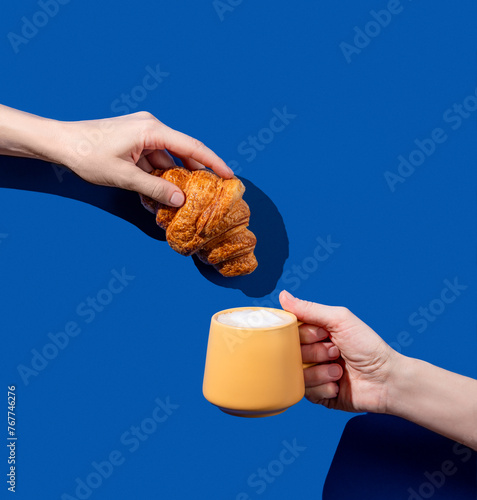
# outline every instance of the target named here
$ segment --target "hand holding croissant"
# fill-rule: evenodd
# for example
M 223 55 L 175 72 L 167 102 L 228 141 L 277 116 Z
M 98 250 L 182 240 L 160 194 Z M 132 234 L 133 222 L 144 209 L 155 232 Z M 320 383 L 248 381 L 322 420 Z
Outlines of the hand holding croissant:
M 190 171 L 180 166 L 165 170 L 157 169 L 150 173 L 162 178 L 178 186 L 186 194 L 186 201 L 182 207 L 174 208 L 155 201 L 148 197 L 140 195 L 143 206 L 156 215 L 156 223 L 166 231 L 166 238 L 170 246 L 177 252 L 186 256 L 195 254 L 205 263 L 213 265 L 223 276 L 229 277 L 250 274 L 258 265 L 254 253 L 257 238 L 247 227 L 249 223 L 250 210 L 247 204 L 242 198 L 245 188 L 239 178 L 223 179 L 208 170 Z

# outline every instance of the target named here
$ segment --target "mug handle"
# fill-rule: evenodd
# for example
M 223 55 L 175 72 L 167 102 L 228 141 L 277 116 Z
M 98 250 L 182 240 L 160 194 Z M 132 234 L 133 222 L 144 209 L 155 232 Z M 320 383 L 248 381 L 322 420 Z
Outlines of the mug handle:
M 316 365 L 319 363 L 303 363 L 302 361 L 303 369 L 305 369 Z M 305 323 L 302 321 L 297 320 L 298 327 Z

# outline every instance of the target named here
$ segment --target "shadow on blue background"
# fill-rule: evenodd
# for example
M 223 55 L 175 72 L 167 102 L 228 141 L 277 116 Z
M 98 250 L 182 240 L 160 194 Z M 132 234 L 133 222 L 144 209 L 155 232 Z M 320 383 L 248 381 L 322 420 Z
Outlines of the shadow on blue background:
M 47 193 L 82 201 L 119 217 L 132 224 L 152 238 L 162 241 L 166 240 L 164 231 L 157 226 L 153 216 L 142 207 L 136 193 L 114 188 L 93 185 L 86 182 L 62 166 L 44 163 L 40 161 L 21 158 L 0 157 L 0 187 Z M 255 253 L 260 266 L 252 275 L 227 279 L 221 275 L 211 266 L 203 264 L 199 259 L 194 257 L 194 263 L 204 277 L 211 282 L 222 287 L 240 289 L 249 297 L 263 297 L 274 290 L 282 273 L 284 264 L 289 254 L 289 243 L 283 219 L 273 201 L 249 180 L 241 178 L 246 187 L 245 199 L 251 208 L 250 229 L 256 234 L 258 242 Z
M 210 266 L 203 264 L 198 258 L 194 257 L 195 264 L 204 277 L 213 283 L 223 287 L 239 289 L 248 296 L 255 297 L 263 297 L 274 290 L 282 274 L 284 264 L 289 255 L 289 243 L 283 219 L 274 203 L 264 193 L 248 180 L 241 178 L 246 188 L 245 198 L 251 209 L 250 230 L 254 232 L 257 237 L 257 245 L 255 251 L 259 266 L 251 275 L 232 279 L 223 277 Z
M 353 418 L 347 423 L 336 452 L 323 488 L 323 500 L 341 499 L 368 500 L 404 500 L 420 500 L 429 498 L 445 500 L 475 500 L 477 496 L 477 453 L 464 446 L 400 418 L 384 415 L 367 414 Z

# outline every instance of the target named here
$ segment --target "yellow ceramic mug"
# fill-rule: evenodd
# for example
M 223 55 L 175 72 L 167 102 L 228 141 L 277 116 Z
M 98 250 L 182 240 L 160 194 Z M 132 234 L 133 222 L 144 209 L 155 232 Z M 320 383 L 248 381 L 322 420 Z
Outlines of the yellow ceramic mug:
M 203 394 L 207 400 L 229 414 L 245 417 L 261 417 L 279 414 L 303 398 L 305 390 L 303 368 L 311 365 L 302 365 L 302 361 L 297 319 L 294 314 L 273 308 L 243 307 L 221 311 L 215 314 L 211 320 L 203 385 Z M 221 314 L 244 310 L 259 310 L 263 309 L 290 320 L 283 325 L 249 328 L 231 326 L 220 322 L 216 319 Z

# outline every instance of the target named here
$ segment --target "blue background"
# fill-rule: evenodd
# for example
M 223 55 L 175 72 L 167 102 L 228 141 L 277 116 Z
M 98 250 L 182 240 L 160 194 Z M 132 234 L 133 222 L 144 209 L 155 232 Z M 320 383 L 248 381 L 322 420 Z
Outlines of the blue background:
M 1 103 L 37 114 L 67 121 L 118 115 L 112 103 L 141 83 L 149 66 L 170 74 L 131 111 L 147 110 L 169 125 L 204 141 L 271 200 L 283 219 L 290 247 L 283 271 L 296 278 L 295 265 L 311 269 L 292 282 L 296 296 L 349 308 L 404 354 L 421 358 L 451 370 L 476 378 L 476 115 L 475 111 L 454 131 L 444 117 L 446 110 L 476 92 L 476 2 L 440 3 L 402 1 L 402 10 L 366 47 L 346 60 L 339 44 L 353 42 L 355 25 L 363 29 L 372 18 L 370 11 L 385 8 L 387 2 L 237 2 L 220 16 L 212 2 L 116 2 L 70 1 L 15 54 L 7 33 L 21 34 L 24 15 L 29 21 L 41 7 L 33 0 L 5 4 L 0 21 Z M 126 460 L 91 494 L 91 498 L 236 498 L 242 491 L 252 498 L 320 498 L 325 479 L 349 415 L 302 402 L 278 417 L 251 420 L 228 417 L 203 400 L 201 387 L 210 315 L 228 307 L 276 302 L 275 295 L 259 296 L 219 285 L 203 276 L 191 259 L 184 258 L 128 221 L 96 206 L 113 190 L 98 187 L 89 203 L 47 193 L 65 191 L 73 175 L 66 172 L 61 183 L 50 164 L 12 159 L 4 168 L 19 171 L 16 181 L 2 177 L 0 187 L 0 258 L 2 357 L 1 386 L 17 385 L 18 437 L 18 498 L 60 499 L 64 494 L 74 495 L 76 477 L 83 480 L 116 449 Z M 76 321 L 82 332 L 25 386 L 17 366 L 31 364 L 32 349 L 40 349 L 70 321 Z M 449 136 L 393 193 L 385 179 L 384 171 L 397 172 L 399 155 L 407 156 L 438 126 Z M 407 318 L 440 296 L 444 279 L 455 280 L 469 287 L 421 332 Z M 123 434 L 152 415 L 156 397 L 179 406 L 134 452 L 120 440 Z M 113 269 L 135 277 L 89 324 L 76 308 L 108 285 Z M 262 493 L 248 484 L 249 477 L 278 458 L 284 441 L 293 442 L 305 448 Z M 275 108 L 297 115 L 249 162 L 239 145 L 268 125 Z M 324 262 L 311 261 L 319 236 L 340 245 Z M 38 175 L 38 188 L 30 187 L 23 169 L 26 164 Z M 262 230 L 258 241 L 274 241 L 274 232 Z M 423 481 L 424 463 L 408 487 Z M 397 344 L 400 331 L 408 331 L 406 346 Z M 126 198 L 133 211 L 139 202 L 134 196 Z M 290 286 L 282 278 L 275 290 Z M 408 498 L 404 484 L 401 498 Z

